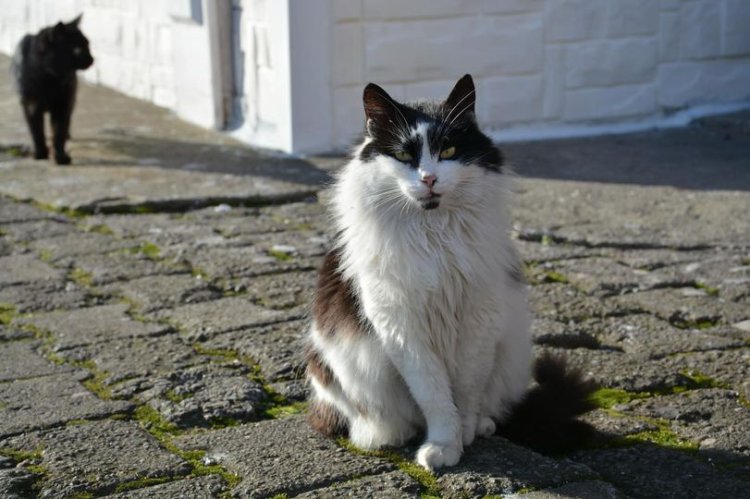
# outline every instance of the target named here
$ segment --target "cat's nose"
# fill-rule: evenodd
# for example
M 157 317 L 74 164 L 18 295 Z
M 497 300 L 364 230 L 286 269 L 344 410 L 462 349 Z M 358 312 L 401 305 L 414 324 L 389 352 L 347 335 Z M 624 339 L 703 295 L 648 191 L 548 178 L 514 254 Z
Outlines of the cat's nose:
M 426 174 L 428 175 L 423 175 L 421 178 L 422 183 L 423 183 L 430 189 L 432 189 L 434 185 L 437 181 L 437 179 L 436 175 L 432 174 Z

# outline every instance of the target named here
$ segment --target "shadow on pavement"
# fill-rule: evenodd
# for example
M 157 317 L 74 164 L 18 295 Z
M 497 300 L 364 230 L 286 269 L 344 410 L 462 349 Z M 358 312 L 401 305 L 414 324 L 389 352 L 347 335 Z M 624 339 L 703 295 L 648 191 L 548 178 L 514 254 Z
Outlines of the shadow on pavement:
M 700 190 L 750 190 L 750 111 L 696 120 L 689 127 L 629 134 L 546 141 L 501 144 L 501 148 L 515 171 L 522 177 L 641 185 L 664 186 Z

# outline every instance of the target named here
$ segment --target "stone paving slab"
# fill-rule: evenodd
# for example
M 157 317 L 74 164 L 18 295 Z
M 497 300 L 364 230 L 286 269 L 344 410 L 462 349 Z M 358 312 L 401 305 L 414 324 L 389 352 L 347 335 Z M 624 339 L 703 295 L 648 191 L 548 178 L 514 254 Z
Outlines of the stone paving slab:
M 563 499 L 567 498 L 588 499 L 624 499 L 628 497 L 609 483 L 597 480 L 566 484 L 559 487 L 519 494 L 513 494 L 505 497 L 509 499 Z
M 576 481 L 598 478 L 598 474 L 586 466 L 569 460 L 557 460 L 543 456 L 523 447 L 514 444 L 500 437 L 493 437 L 486 439 L 477 439 L 465 453 L 457 466 L 440 472 L 438 479 L 444 498 L 482 497 L 489 495 L 503 495 L 530 488 L 546 488 Z
M 736 391 L 717 389 L 704 389 L 652 399 L 636 400 L 627 405 L 626 411 L 640 415 L 669 421 L 672 429 L 681 438 L 698 443 L 698 455 L 715 462 L 742 461 L 750 463 L 750 407 L 743 406 L 740 402 Z
M 25 331 L 12 327 L 7 327 L 0 323 L 0 342 L 5 342 L 14 341 L 33 338 L 33 334 L 31 332 Z
M 116 486 L 147 478 L 170 477 L 184 475 L 190 471 L 190 466 L 180 458 L 168 452 L 150 435 L 132 421 L 106 420 L 78 423 L 49 431 L 30 433 L 3 441 L 3 446 L 21 450 L 43 449 L 41 464 L 46 470 L 41 486 L 40 497 L 66 497 L 86 492 L 98 494 L 114 491 Z
M 308 321 L 293 321 L 280 323 L 268 326 L 239 330 L 217 336 L 202 343 L 207 349 L 222 349 L 236 351 L 241 355 L 250 357 L 260 365 L 261 372 L 268 381 L 273 382 L 305 378 L 305 352 L 307 344 Z
M 266 325 L 284 320 L 287 316 L 282 312 L 271 310 L 255 305 L 246 296 L 233 296 L 211 301 L 184 305 L 178 307 L 174 309 L 159 311 L 151 315 L 156 318 L 168 320 L 176 325 L 185 339 L 190 342 L 199 341 L 224 332 L 255 326 Z
M 163 418 L 182 427 L 205 427 L 215 423 L 222 424 L 254 420 L 260 417 L 267 395 L 261 383 L 251 378 L 249 369 L 242 364 L 228 365 L 206 364 L 181 369 L 155 379 L 151 388 L 136 395 L 137 399 L 146 403 L 161 414 Z
M 157 274 L 172 274 L 188 270 L 182 266 L 156 261 L 141 254 L 136 250 L 102 254 L 92 254 L 73 257 L 67 264 L 83 271 L 89 276 L 90 284 L 98 286 L 118 281 L 124 281 Z
M 53 333 L 55 349 L 62 350 L 80 346 L 119 339 L 143 336 L 157 336 L 165 334 L 171 330 L 169 326 L 153 323 L 146 323 L 134 320 L 127 314 L 130 305 L 120 303 L 79 309 L 72 311 L 57 311 L 35 315 L 29 318 L 19 319 L 20 324 L 29 324 L 40 330 Z
M 55 218 L 57 215 L 41 209 L 29 204 L 16 202 L 6 197 L 0 197 L 0 225 L 5 224 L 21 222 L 25 222 Z
M 344 482 L 328 487 L 307 492 L 293 496 L 298 499 L 332 499 L 355 498 L 386 499 L 403 499 L 419 497 L 422 486 L 409 476 L 399 471 L 395 471 Z
M 164 499 L 200 499 L 219 498 L 227 491 L 227 487 L 223 479 L 216 475 L 206 475 L 208 476 L 190 477 L 159 485 L 132 490 L 106 496 L 113 499 L 151 499 L 155 498 Z
M 30 247 L 36 251 L 48 261 L 61 266 L 74 266 L 76 258 L 84 255 L 99 254 L 122 250 L 126 250 L 137 246 L 137 242 L 117 239 L 105 234 L 90 232 L 77 231 L 54 237 L 41 238 L 31 242 Z
M 54 268 L 30 254 L 22 254 L 0 257 L 0 287 L 16 284 L 27 283 L 37 281 L 53 281 L 62 279 L 64 275 L 63 271 Z
M 295 271 L 249 277 L 240 277 L 227 279 L 223 285 L 231 291 L 244 293 L 264 306 L 277 310 L 288 310 L 295 309 L 306 312 L 310 305 L 317 279 L 317 271 L 311 270 L 307 271 Z
M 161 309 L 172 308 L 182 305 L 218 299 L 222 296 L 220 290 L 202 278 L 189 274 L 174 274 L 168 275 L 161 274 L 146 276 L 115 283 L 101 287 L 102 291 L 119 294 L 137 306 L 140 312 L 145 313 Z
M 18 313 L 23 314 L 31 312 L 48 312 L 56 310 L 69 310 L 101 304 L 107 300 L 105 296 L 93 294 L 87 289 L 71 281 L 53 280 L 51 281 L 37 281 L 0 288 L 0 303 L 12 304 Z
M 728 476 L 710 464 L 683 452 L 661 448 L 654 445 L 639 445 L 634 447 L 599 450 L 579 453 L 572 458 L 599 472 L 603 479 L 612 484 L 628 496 L 643 498 L 666 498 L 681 499 L 687 497 L 742 497 L 746 495 L 750 482 Z
M 33 485 L 40 477 L 40 475 L 32 473 L 20 468 L 13 468 L 9 469 L 0 469 L 0 496 L 4 499 L 25 499 L 34 496 Z
M 28 244 L 38 239 L 60 237 L 77 232 L 73 224 L 59 216 L 53 218 L 48 218 L 4 225 L 2 227 L 4 238 L 12 242 Z
M 79 373 L 62 373 L 49 376 L 11 382 L 0 385 L 0 437 L 18 434 L 41 428 L 57 426 L 72 420 L 84 418 L 102 418 L 116 413 L 130 411 L 134 407 L 131 403 L 123 401 L 102 401 L 81 385 L 79 381 L 85 378 L 85 374 Z
M 393 465 L 381 459 L 364 457 L 352 454 L 311 430 L 302 417 L 290 417 L 284 419 L 268 421 L 228 428 L 222 430 L 177 438 L 174 444 L 186 449 L 204 449 L 212 457 L 231 471 L 243 477 L 242 481 L 233 491 L 234 497 L 267 497 L 283 492 L 291 495 L 368 475 L 372 475 L 393 470 Z
M 303 199 L 314 194 L 317 188 L 282 180 L 252 176 L 241 176 L 130 165 L 124 166 L 68 166 L 64 168 L 28 160 L 5 162 L 0 170 L 0 193 L 19 199 L 32 199 L 58 209 L 65 208 L 89 212 L 104 211 L 119 211 L 141 207 L 179 209 L 222 203 L 262 203 L 279 202 Z
M 0 359 L 5 359 L 0 365 L 0 383 L 14 380 L 71 372 L 77 369 L 70 366 L 64 366 L 55 364 L 42 357 L 35 351 L 41 343 L 34 341 L 16 341 L 7 343 L 0 343 Z

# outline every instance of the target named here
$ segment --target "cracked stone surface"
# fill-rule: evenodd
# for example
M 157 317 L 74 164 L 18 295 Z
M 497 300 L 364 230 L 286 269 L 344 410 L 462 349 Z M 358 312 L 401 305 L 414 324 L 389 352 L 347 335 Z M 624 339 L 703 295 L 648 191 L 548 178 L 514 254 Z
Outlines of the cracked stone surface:
M 0 80 L 0 184 L 0 496 L 231 497 L 414 497 L 427 493 L 428 482 L 393 458 L 367 457 L 313 433 L 301 415 L 271 418 L 272 414 L 297 414 L 307 393 L 304 375 L 305 334 L 317 267 L 335 235 L 324 208 L 332 193 L 322 187 L 343 157 L 295 159 L 254 151 L 217 132 L 189 126 L 167 111 L 82 82 L 69 149 L 76 164 L 65 168 L 4 153 L 9 146 L 28 143 L 29 135 L 7 78 Z M 514 237 L 529 280 L 535 353 L 560 353 L 610 391 L 610 403 L 583 416 L 596 430 L 593 438 L 565 455 L 549 457 L 494 436 L 469 447 L 459 465 L 436 474 L 442 498 L 506 494 L 512 497 L 743 497 L 750 488 L 750 245 L 746 210 L 750 203 L 750 112 L 705 119 L 684 128 L 625 135 L 501 145 L 519 175 L 512 206 Z M 730 141 L 725 139 L 725 123 L 738 123 Z M 417 447 L 396 451 L 410 461 Z M 10 62 L 0 55 L 0 74 Z
M 184 338 L 188 341 L 197 341 L 211 337 L 217 334 L 248 327 L 268 324 L 280 321 L 286 317 L 284 313 L 264 308 L 254 304 L 245 296 L 235 296 L 204 302 L 183 305 L 174 309 L 159 311 L 154 314 L 154 318 L 167 319 L 172 323 L 176 324 Z
M 41 464 L 46 470 L 39 497 L 53 497 L 68 496 L 85 491 L 100 493 L 112 492 L 117 485 L 145 478 L 169 477 L 183 475 L 189 471 L 189 465 L 180 458 L 163 449 L 157 441 L 134 422 L 113 420 L 104 420 L 87 423 L 76 424 L 45 432 L 32 433 L 8 439 L 2 445 L 19 450 L 43 449 Z
M 98 296 L 74 282 L 55 281 L 37 281 L 0 288 L 0 303 L 14 304 L 17 312 L 22 314 L 32 312 L 47 312 L 57 310 L 70 310 L 100 304 L 106 300 L 106 296 Z
M 19 320 L 20 322 L 30 324 L 41 330 L 49 332 L 53 335 L 56 349 L 62 350 L 78 346 L 119 339 L 142 336 L 157 336 L 170 331 L 170 327 L 162 324 L 140 322 L 133 319 L 127 315 L 128 304 L 113 304 L 79 309 L 72 311 L 57 311 L 35 315 L 31 318 Z
M 233 492 L 241 497 L 267 497 L 283 491 L 293 494 L 339 482 L 392 470 L 393 466 L 385 460 L 354 455 L 312 431 L 302 417 L 291 417 L 283 419 L 263 422 L 178 438 L 175 444 L 186 449 L 204 449 L 220 463 L 244 478 Z
M 508 494 L 527 488 L 546 488 L 574 481 L 596 478 L 599 476 L 586 466 L 569 460 L 557 460 L 546 457 L 512 443 L 500 437 L 492 437 L 488 439 L 478 439 L 465 453 L 458 465 L 440 474 L 439 481 L 444 497 L 453 498 Z
M 190 477 L 159 485 L 136 489 L 107 496 L 108 497 L 120 499 L 151 499 L 157 497 L 161 499 L 208 498 L 218 498 L 223 493 L 227 491 L 227 487 L 222 478 L 216 475 L 206 475 L 208 476 Z
M 398 471 L 362 478 L 340 483 L 336 485 L 299 494 L 295 498 L 306 499 L 336 499 L 341 498 L 364 497 L 378 499 L 405 499 L 419 496 L 420 490 L 420 484 L 406 474 Z
M 40 377 L 3 384 L 0 393 L 0 410 L 3 416 L 0 420 L 0 437 L 21 433 L 41 428 L 57 426 L 71 420 L 85 418 L 100 418 L 121 412 L 129 411 L 134 407 L 131 403 L 124 401 L 109 401 L 101 400 L 85 388 L 80 382 L 85 376 L 81 371 L 74 373 L 62 373 L 44 377 Z
M 137 278 L 112 284 L 103 288 L 107 291 L 118 293 L 138 306 L 139 311 L 146 312 L 175 307 L 180 305 L 212 300 L 222 297 L 220 291 L 214 286 L 199 277 L 188 274 L 165 275 L 161 274 Z
M 0 257 L 0 287 L 16 284 L 27 283 L 37 281 L 53 281 L 62 279 L 64 276 L 64 272 L 53 267 L 29 254 Z
M 12 363 L 6 360 L 0 364 L 0 383 L 7 381 L 61 373 L 70 372 L 75 369 L 70 366 L 63 366 L 52 363 L 35 352 L 40 343 L 26 341 L 20 342 L 16 341 L 7 343 L 0 343 L 0 358 L 5 359 L 13 359 Z

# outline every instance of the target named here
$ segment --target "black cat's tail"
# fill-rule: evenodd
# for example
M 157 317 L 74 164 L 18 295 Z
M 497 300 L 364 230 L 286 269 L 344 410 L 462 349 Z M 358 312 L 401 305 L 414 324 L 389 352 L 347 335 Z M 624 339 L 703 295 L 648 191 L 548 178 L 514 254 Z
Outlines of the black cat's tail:
M 576 418 L 596 408 L 596 404 L 591 399 L 591 395 L 599 387 L 593 380 L 585 378 L 581 370 L 569 367 L 565 357 L 545 354 L 536 360 L 534 368 L 534 376 L 536 384 L 513 409 L 509 417 L 498 427 L 497 434 L 505 437 L 514 442 L 547 454 L 557 454 L 579 448 L 593 435 L 592 426 Z

